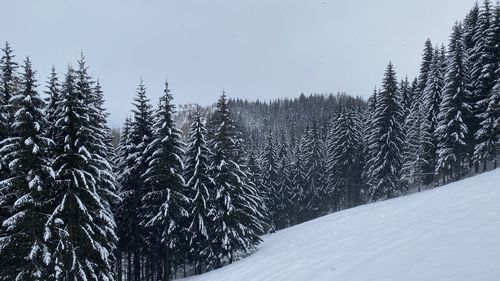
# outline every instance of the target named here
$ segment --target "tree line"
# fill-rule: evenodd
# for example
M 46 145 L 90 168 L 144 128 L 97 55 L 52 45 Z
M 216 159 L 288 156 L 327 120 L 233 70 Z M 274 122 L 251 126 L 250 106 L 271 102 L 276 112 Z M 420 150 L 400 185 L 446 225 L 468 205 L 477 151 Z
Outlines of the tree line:
M 335 211 L 380 199 L 386 199 L 405 194 L 411 187 L 419 191 L 462 178 L 466 174 L 497 167 L 500 132 L 500 7 L 486 0 L 480 5 L 476 3 L 463 21 L 455 23 L 447 48 L 443 44 L 434 46 L 429 39 L 425 43 L 419 75 L 413 79 L 397 79 L 395 68 L 390 62 L 385 71 L 381 87 L 375 90 L 366 103 L 356 98 L 341 95 L 316 95 L 266 102 L 233 101 L 236 119 L 241 120 L 249 142 L 253 144 L 251 156 L 257 164 L 251 166 L 260 190 L 264 190 L 264 198 L 270 214 L 272 228 L 281 229 Z

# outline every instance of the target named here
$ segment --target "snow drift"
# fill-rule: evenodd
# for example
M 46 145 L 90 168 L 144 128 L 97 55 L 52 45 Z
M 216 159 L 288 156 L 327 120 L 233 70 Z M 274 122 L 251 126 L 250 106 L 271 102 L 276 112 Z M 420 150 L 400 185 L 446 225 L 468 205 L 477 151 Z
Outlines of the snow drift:
M 330 281 L 334 280 L 351 281 L 378 281 L 386 280 L 423 281 L 427 280 L 456 281 L 465 280 L 496 281 L 500 280 L 500 169 L 499 169 L 428 191 L 390 200 L 362 206 L 325 216 L 267 236 L 256 253 L 231 265 L 202 275 L 184 279 L 191 281 L 266 281 Z

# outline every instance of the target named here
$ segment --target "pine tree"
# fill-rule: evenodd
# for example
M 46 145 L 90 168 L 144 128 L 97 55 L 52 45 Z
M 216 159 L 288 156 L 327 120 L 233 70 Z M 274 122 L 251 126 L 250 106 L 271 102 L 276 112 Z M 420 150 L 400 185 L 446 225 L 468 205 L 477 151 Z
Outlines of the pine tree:
M 291 187 L 290 172 L 290 161 L 289 156 L 288 145 L 284 134 L 282 134 L 280 142 L 277 156 L 278 162 L 277 168 L 278 184 L 277 194 L 279 195 L 278 212 L 276 223 L 277 229 L 282 229 L 286 227 L 290 226 L 291 201 L 292 195 L 290 188 Z
M 133 276 L 133 280 L 140 281 L 140 266 L 141 252 L 145 246 L 152 246 L 145 243 L 145 233 L 140 225 L 140 220 L 139 214 L 142 203 L 142 199 L 145 193 L 146 186 L 141 175 L 146 172 L 148 167 L 147 160 L 150 155 L 146 148 L 151 143 L 153 132 L 153 116 L 152 107 L 149 100 L 146 96 L 146 89 L 141 79 L 134 101 L 133 119 L 131 123 L 126 170 L 122 172 L 120 180 L 122 201 L 119 208 L 122 212 L 120 222 L 121 227 L 120 234 L 120 240 L 126 243 L 123 248 L 127 258 L 127 268 L 128 276 Z
M 499 62 L 500 58 L 498 54 L 500 50 L 500 6 L 497 6 L 494 11 L 494 15 L 487 30 L 482 29 L 485 45 L 482 54 L 482 65 L 477 65 L 476 68 L 481 67 L 480 71 L 479 80 L 476 84 L 483 90 L 476 89 L 479 94 L 476 96 L 478 100 L 474 108 L 475 114 L 478 124 L 478 129 L 474 131 L 475 145 L 473 156 L 473 160 L 476 165 L 476 170 L 479 163 L 483 163 L 483 171 L 486 170 L 486 165 L 488 160 L 493 160 L 496 153 L 496 147 L 495 140 L 497 136 L 494 127 L 494 113 L 492 111 L 495 106 L 490 105 L 491 101 L 495 99 L 494 95 L 496 90 L 492 88 L 499 79 Z M 484 4 L 484 14 L 488 6 L 487 1 Z
M 453 177 L 453 173 L 459 178 L 467 165 L 466 161 L 468 157 L 467 139 L 468 128 L 463 118 L 470 112 L 471 108 L 467 103 L 470 93 L 468 89 L 469 85 L 469 76 L 467 66 L 467 58 L 462 37 L 463 35 L 461 24 L 457 24 L 454 26 L 448 49 L 448 66 L 445 77 L 444 86 L 438 119 L 438 125 L 435 133 L 438 140 L 438 155 L 437 168 L 442 174 L 444 179 L 446 175 Z
M 17 94 L 19 85 L 19 79 L 17 71 L 18 66 L 17 62 L 14 61 L 15 57 L 13 51 L 8 42 L 6 42 L 5 46 L 2 50 L 3 53 L 0 59 L 1 73 L 1 93 L 0 100 L 2 108 L 2 117 L 4 124 L 11 124 L 13 119 L 14 109 L 10 104 L 10 98 Z M 4 130 L 4 136 L 6 133 Z
M 45 226 L 48 217 L 51 188 L 54 177 L 48 152 L 53 141 L 46 137 L 46 129 L 48 124 L 43 113 L 44 103 L 36 90 L 36 82 L 29 58 L 27 58 L 23 66 L 24 71 L 20 85 L 20 91 L 11 97 L 10 102 L 17 111 L 10 128 L 12 133 L 10 137 L 0 142 L 2 159 L 8 163 L 11 173 L 9 178 L 1 182 L 0 189 L 1 194 L 11 194 L 15 201 L 9 207 L 9 217 L 3 222 L 4 234 L 0 238 L 0 256 L 2 256 L 0 267 L 0 280 L 44 280 L 48 279 L 47 268 L 51 258 L 50 251 L 44 238 Z
M 211 216 L 214 212 L 211 200 L 215 195 L 213 191 L 213 181 L 210 175 L 210 151 L 206 140 L 207 132 L 204 121 L 198 111 L 195 116 L 189 132 L 188 145 L 186 153 L 186 161 L 185 174 L 191 202 L 189 208 L 189 223 L 188 230 L 190 253 L 192 255 L 196 273 L 201 273 L 202 266 L 206 258 L 206 251 L 209 241 L 208 225 L 211 220 Z
M 265 190 L 265 199 L 266 205 L 269 211 L 270 227 L 269 231 L 273 232 L 279 227 L 277 226 L 278 222 L 280 213 L 279 207 L 281 203 L 281 195 L 279 191 L 278 157 L 276 151 L 275 144 L 271 134 L 269 133 L 268 137 L 261 156 L 262 178 L 262 183 Z
M 372 168 L 369 185 L 369 190 L 372 200 L 376 200 L 382 197 L 390 198 L 400 192 L 404 191 L 406 187 L 402 184 L 401 175 L 403 143 L 404 145 L 405 138 L 401 122 L 402 118 L 402 109 L 397 96 L 398 92 L 396 74 L 391 63 L 388 63 L 382 85 L 382 90 L 377 100 L 377 107 L 374 122 L 374 136 L 376 140 L 374 159 L 371 164 Z
M 423 118 L 420 123 L 421 137 L 421 145 L 422 145 L 420 157 L 422 158 L 421 173 L 422 171 L 422 183 L 425 185 L 429 184 L 435 180 L 435 173 L 437 150 L 437 139 L 434 133 L 437 127 L 438 121 L 437 117 L 440 111 L 441 95 L 444 84 L 444 75 L 441 71 L 442 68 L 438 49 L 436 47 L 432 62 L 428 80 L 422 96 L 422 110 Z
M 481 141 L 475 146 L 474 157 L 477 161 L 483 161 L 483 171 L 486 171 L 486 161 L 493 161 L 493 167 L 497 168 L 497 163 L 496 159 L 498 154 L 500 135 L 500 79 L 498 79 L 497 84 L 493 87 L 492 93 L 488 100 L 488 105 L 484 113 L 478 116 L 482 119 L 480 124 L 481 128 L 475 134 L 477 140 Z
M 254 152 L 250 151 L 249 153 L 247 166 L 248 172 L 248 179 L 251 184 L 255 187 L 256 193 L 261 200 L 262 200 L 262 204 L 260 206 L 260 211 L 262 215 L 261 219 L 261 223 L 264 229 L 264 232 L 258 234 L 263 234 L 269 229 L 271 225 L 270 220 L 269 210 L 266 204 L 266 190 L 263 184 L 263 176 L 262 171 L 257 158 Z
M 485 111 L 488 104 L 488 99 L 492 88 L 496 82 L 495 73 L 496 67 L 494 62 L 495 52 L 495 42 L 492 41 L 488 34 L 491 29 L 491 21 L 492 15 L 489 0 L 484 0 L 480 8 L 476 27 L 473 38 L 474 46 L 470 54 L 469 65 L 470 75 L 469 86 L 471 93 L 468 102 L 471 109 L 470 113 L 463 116 L 468 128 L 466 136 L 467 150 L 468 154 L 472 154 L 477 143 L 474 135 L 479 130 L 481 121 L 480 117 Z M 478 159 L 472 159 L 475 163 L 477 171 L 477 166 L 482 159 L 477 153 Z
M 339 115 L 331 129 L 329 147 L 327 170 L 328 178 L 330 189 L 334 192 L 337 203 L 337 209 L 343 209 L 355 206 L 361 202 L 361 177 L 362 167 L 361 154 L 363 150 L 362 137 L 360 130 L 360 120 L 355 112 L 344 110 Z
M 60 86 L 56 71 L 55 72 L 55 67 L 52 67 L 50 75 L 48 78 L 45 94 L 47 95 L 45 100 L 46 104 L 45 112 L 47 119 L 48 124 L 54 124 L 57 120 L 56 112 L 58 103 L 60 99 Z M 48 136 L 53 139 L 57 130 L 56 126 L 50 126 L 48 130 Z
M 91 83 L 86 73 L 84 64 L 80 61 L 78 71 L 69 68 L 62 87 L 61 96 L 57 110 L 58 119 L 55 124 L 59 129 L 55 139 L 56 150 L 57 155 L 54 162 L 57 184 L 53 195 L 55 207 L 47 223 L 52 230 L 48 235 L 52 236 L 53 246 L 53 260 L 55 272 L 51 278 L 74 280 L 113 280 L 112 264 L 116 240 L 114 219 L 110 209 L 107 194 L 104 190 L 109 191 L 108 187 L 102 187 L 101 168 L 106 162 L 100 153 L 102 142 L 101 136 L 97 134 L 91 118 Z
M 117 164 L 114 166 L 118 184 L 118 194 L 123 195 L 123 187 L 127 185 L 131 176 L 129 173 L 134 163 L 130 161 L 131 149 L 131 139 L 132 122 L 131 118 L 127 116 L 123 125 L 120 135 L 120 139 L 116 151 L 114 161 Z M 114 213 L 116 218 L 117 224 L 118 248 L 117 255 L 118 255 L 117 268 L 117 279 L 121 281 L 121 278 L 123 274 L 122 268 L 123 256 L 122 258 L 123 251 L 127 250 L 128 241 L 125 239 L 127 235 L 126 226 L 125 222 L 127 221 L 126 212 L 128 211 L 122 207 L 124 206 L 123 202 L 119 202 L 114 209 Z
M 12 125 L 13 109 L 10 102 L 10 98 L 17 93 L 18 82 L 17 71 L 18 65 L 14 60 L 15 56 L 8 42 L 6 42 L 5 46 L 2 50 L 2 55 L 0 58 L 0 110 L 1 108 L 0 117 L 0 141 L 7 139 L 11 134 L 10 126 Z M 8 211 L 4 205 L 7 205 L 1 202 L 9 201 L 9 195 L 0 193 L 0 221 L 4 221 L 8 215 Z M 0 159 L 0 180 L 3 180 L 9 177 L 9 168 L 7 163 Z
M 377 95 L 380 94 L 375 88 L 373 93 L 368 100 L 368 106 L 364 114 L 365 116 L 365 122 L 364 126 L 366 129 L 366 133 L 364 136 L 364 152 L 366 155 L 366 161 L 364 169 L 363 167 L 362 178 L 365 186 L 369 185 L 371 178 L 374 166 L 374 162 L 376 158 L 377 142 L 377 136 L 375 128 L 375 120 L 377 109 Z
M 406 182 L 407 184 L 412 183 L 416 184 L 420 192 L 422 181 L 422 167 L 423 163 L 421 155 L 422 155 L 422 133 L 421 128 L 423 120 L 424 122 L 423 95 L 417 94 L 418 85 L 416 80 L 414 80 L 411 91 L 415 96 L 413 103 L 404 123 L 404 128 L 406 139 L 403 152 L 403 158 L 402 177 Z
M 214 199 L 215 212 L 211 223 L 210 236 L 210 246 L 208 259 L 209 267 L 220 267 L 223 258 L 227 258 L 230 263 L 236 258 L 236 254 L 240 252 L 245 253 L 251 252 L 261 240 L 257 235 L 263 231 L 262 223 L 262 214 L 258 211 L 262 202 L 254 187 L 248 185 L 247 174 L 240 169 L 240 163 L 238 163 L 236 141 L 237 132 L 232 120 L 224 91 L 217 104 L 217 108 L 211 120 L 212 131 L 215 132 L 210 142 L 210 147 L 213 154 L 211 161 L 213 169 L 214 189 L 216 195 Z
M 143 175 L 144 182 L 147 187 L 145 195 L 142 199 L 141 218 L 141 223 L 149 232 L 149 239 L 153 245 L 158 244 L 158 257 L 165 260 L 165 276 L 157 276 L 169 280 L 172 261 L 175 257 L 173 253 L 179 246 L 181 239 L 182 221 L 187 216 L 186 203 L 190 200 L 186 196 L 185 182 L 182 173 L 184 169 L 182 159 L 184 152 L 184 145 L 181 139 L 180 132 L 174 124 L 173 117 L 176 108 L 172 103 L 172 95 L 166 81 L 164 93 L 160 100 L 155 119 L 153 138 L 147 149 L 151 155 L 148 159 L 148 168 Z
M 418 79 L 418 92 L 420 96 L 424 90 L 427 83 L 428 76 L 432 62 L 434 49 L 433 47 L 430 39 L 427 39 L 425 43 L 424 49 L 422 57 L 422 63 L 421 61 L 420 71 Z
M 405 79 L 400 82 L 399 90 L 400 95 L 401 105 L 403 109 L 403 115 L 405 119 L 408 117 L 411 111 L 412 105 L 414 104 L 416 93 L 412 92 L 410 83 L 407 76 Z
M 313 123 L 309 131 L 303 136 L 303 142 L 304 164 L 306 169 L 305 180 L 306 178 L 305 195 L 307 199 L 305 215 L 307 219 L 312 219 L 317 217 L 322 214 L 326 213 L 331 207 L 331 202 L 327 198 L 331 198 L 326 185 L 326 167 L 324 151 L 324 144 L 321 140 L 319 131 L 315 121 Z
M 305 185 L 306 187 L 306 173 L 302 158 L 303 158 L 303 152 L 300 146 L 297 144 L 297 150 L 294 154 L 294 160 L 291 165 L 291 172 L 292 176 L 291 181 L 291 207 L 292 211 L 290 215 L 292 224 L 297 224 L 302 222 L 306 220 L 305 214 L 306 204 Z

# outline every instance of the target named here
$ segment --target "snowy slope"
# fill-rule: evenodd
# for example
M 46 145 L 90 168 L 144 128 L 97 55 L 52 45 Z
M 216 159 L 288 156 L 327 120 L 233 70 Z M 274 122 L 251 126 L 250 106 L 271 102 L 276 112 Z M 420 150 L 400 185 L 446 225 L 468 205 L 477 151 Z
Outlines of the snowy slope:
M 226 267 L 195 277 L 184 279 L 191 281 L 301 281 L 305 280 L 312 281 L 390 281 L 432 281 L 496 281 L 500 280 L 500 169 L 489 172 L 432 190 L 395 199 L 362 206 L 330 215 L 287 229 L 266 237 L 259 250 L 251 256 Z

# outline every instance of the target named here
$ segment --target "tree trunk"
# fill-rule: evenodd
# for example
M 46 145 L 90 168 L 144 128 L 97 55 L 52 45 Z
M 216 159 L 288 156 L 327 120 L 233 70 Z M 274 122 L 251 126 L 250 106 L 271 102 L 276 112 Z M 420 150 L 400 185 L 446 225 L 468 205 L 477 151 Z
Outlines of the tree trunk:
M 132 265 L 131 258 L 132 260 L 132 255 L 130 251 L 128 251 L 127 254 L 127 281 L 132 281 Z
M 145 279 L 146 281 L 150 281 L 150 258 L 148 254 L 146 257 L 145 265 L 144 263 L 145 273 Z
M 140 265 L 140 259 L 141 261 L 140 255 L 140 251 L 138 250 L 136 250 L 134 254 L 134 262 L 133 260 L 134 266 L 134 281 L 141 281 L 141 279 L 140 272 L 141 274 Z
M 119 251 L 116 262 L 117 278 L 118 281 L 122 281 L 122 253 L 120 252 Z

